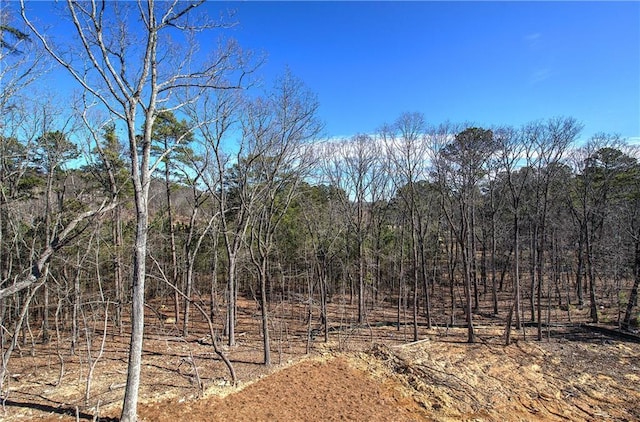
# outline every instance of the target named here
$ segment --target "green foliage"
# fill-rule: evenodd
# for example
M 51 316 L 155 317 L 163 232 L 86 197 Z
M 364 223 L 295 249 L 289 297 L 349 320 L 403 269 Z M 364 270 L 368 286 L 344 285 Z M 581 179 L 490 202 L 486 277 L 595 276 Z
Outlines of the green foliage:
M 620 307 L 624 307 L 627 305 L 628 301 L 628 296 L 627 292 L 623 291 L 620 291 L 618 294 L 618 303 Z
M 117 136 L 115 124 L 110 124 L 104 128 L 102 136 L 102 142 L 91 151 L 94 159 L 90 164 L 83 167 L 82 171 L 90 176 L 85 178 L 89 184 L 97 183 L 102 192 L 112 194 L 114 189 L 120 197 L 128 197 L 132 196 L 133 191 L 128 164 L 125 158 L 124 148 Z M 113 177 L 113 181 L 111 179 L 111 174 Z M 113 182 L 115 186 L 111 186 Z
M 152 130 L 152 142 L 151 151 L 152 155 L 159 156 L 165 154 L 162 160 L 165 167 L 163 171 L 168 172 L 172 177 L 176 177 L 182 174 L 175 171 L 175 166 L 181 163 L 190 164 L 200 159 L 189 145 L 194 139 L 190 126 L 186 120 L 178 120 L 172 111 L 161 111 L 156 117 Z
M 611 193 L 615 196 L 620 195 L 627 195 L 626 188 L 637 186 L 640 175 L 640 168 L 636 159 L 624 153 L 618 149 L 610 147 L 604 147 L 599 149 L 593 154 L 587 157 L 585 161 L 585 169 L 581 178 L 587 178 L 593 181 L 594 186 L 594 190 L 600 190 L 611 189 Z
M 39 166 L 42 172 L 47 174 L 52 173 L 58 168 L 62 166 L 67 162 L 78 157 L 79 153 L 76 145 L 67 139 L 67 135 L 60 131 L 47 132 L 38 138 L 36 142 L 37 146 L 35 152 L 34 163 Z
M 453 163 L 458 165 L 465 180 L 477 180 L 484 175 L 483 167 L 490 156 L 497 148 L 497 144 L 492 130 L 473 127 L 470 127 L 459 133 L 455 137 L 453 141 L 447 144 L 442 152 L 444 158 Z
M 25 197 L 33 195 L 38 187 L 44 186 L 45 182 L 43 176 L 29 160 L 29 152 L 26 146 L 17 139 L 13 137 L 6 137 L 0 136 L 0 189 L 6 198 Z
M 32 196 L 37 189 L 42 187 L 45 185 L 45 181 L 43 177 L 34 170 L 28 170 L 18 181 L 17 188 L 17 192 L 22 195 Z

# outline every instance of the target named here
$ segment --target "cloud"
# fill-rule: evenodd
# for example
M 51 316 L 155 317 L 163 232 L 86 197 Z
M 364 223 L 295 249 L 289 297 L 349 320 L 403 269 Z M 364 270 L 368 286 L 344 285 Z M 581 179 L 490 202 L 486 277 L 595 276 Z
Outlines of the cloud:
M 529 84 L 534 85 L 542 82 L 548 79 L 552 76 L 552 72 L 550 68 L 544 64 L 549 60 L 545 60 L 546 53 L 543 51 L 543 34 L 539 32 L 533 32 L 528 34 L 524 35 L 523 40 L 526 44 L 528 50 L 528 54 L 535 67 L 531 69 L 528 78 Z
M 546 80 L 550 78 L 552 74 L 551 70 L 548 68 L 540 68 L 533 71 L 530 76 L 529 79 L 530 84 L 537 84 Z
M 538 32 L 528 34 L 524 36 L 524 39 L 530 49 L 537 49 L 541 48 L 542 40 L 542 34 Z
M 530 42 L 540 39 L 542 35 L 538 32 L 534 33 L 532 33 L 525 36 L 525 39 Z

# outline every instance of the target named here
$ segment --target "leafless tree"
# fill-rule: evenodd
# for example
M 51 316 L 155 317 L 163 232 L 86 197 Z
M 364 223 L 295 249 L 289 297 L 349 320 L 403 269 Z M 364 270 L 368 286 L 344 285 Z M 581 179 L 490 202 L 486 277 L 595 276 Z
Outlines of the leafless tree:
M 362 324 L 365 320 L 365 305 L 366 285 L 365 281 L 368 269 L 366 263 L 367 253 L 365 240 L 369 234 L 371 225 L 371 217 L 370 206 L 373 202 L 372 195 L 378 180 L 384 173 L 381 164 L 383 155 L 383 145 L 373 137 L 365 134 L 360 134 L 348 139 L 330 144 L 324 154 L 326 155 L 323 165 L 323 170 L 330 184 L 345 192 L 346 196 L 342 197 L 342 206 L 349 223 L 347 233 L 354 236 L 353 242 L 356 249 L 356 271 L 357 282 L 356 287 L 358 315 L 358 323 Z
M 27 98 L 26 90 L 31 84 L 45 73 L 46 67 L 46 58 L 44 50 L 40 48 L 33 42 L 21 23 L 16 20 L 17 12 L 10 3 L 5 3 L 0 11 L 0 61 L 2 65 L 0 69 L 0 113 L 3 117 L 3 122 L 0 122 L 0 129 L 5 130 L 4 123 L 14 107 L 21 107 L 20 103 Z
M 202 180 L 213 202 L 214 212 L 218 214 L 221 234 L 227 263 L 225 267 L 227 283 L 227 313 L 226 332 L 229 346 L 235 346 L 236 305 L 237 293 L 237 267 L 240 253 L 248 227 L 250 210 L 256 198 L 250 184 L 243 182 L 249 174 L 234 171 L 234 165 L 242 160 L 248 147 L 244 139 L 234 148 L 228 149 L 227 142 L 231 142 L 231 137 L 236 130 L 240 130 L 239 121 L 243 101 L 241 95 L 233 90 L 204 93 L 201 101 L 188 107 L 188 114 L 198 128 L 198 137 L 206 154 L 209 158 L 203 172 Z M 214 272 L 212 284 L 216 282 L 216 276 Z
M 529 165 L 533 159 L 532 147 L 528 138 L 523 137 L 520 132 L 510 127 L 506 127 L 496 130 L 496 141 L 499 147 L 499 160 L 506 179 L 513 216 L 513 225 L 512 230 L 514 255 L 513 259 L 514 301 L 513 308 L 515 313 L 516 327 L 520 330 L 522 321 L 521 296 L 520 261 L 520 216 L 524 190 L 528 181 L 530 169 Z M 507 344 L 510 340 L 510 333 L 512 312 L 510 312 L 507 323 L 506 336 Z
M 270 266 L 275 246 L 275 234 L 294 197 L 299 194 L 298 186 L 310 172 L 314 157 L 308 143 L 316 139 L 320 132 L 322 125 L 317 116 L 319 104 L 315 95 L 304 86 L 301 81 L 287 72 L 277 80 L 273 88 L 264 99 L 259 99 L 249 104 L 242 119 L 243 135 L 248 141 L 250 154 L 243 160 L 240 171 L 250 175 L 249 183 L 255 186 L 258 199 L 251 213 L 251 224 L 249 242 L 249 250 L 252 262 L 258 274 L 264 348 L 264 364 L 271 364 L 269 330 L 269 299 L 267 295 L 268 285 L 271 281 Z
M 137 403 L 140 377 L 144 324 L 144 294 L 149 211 L 148 204 L 151 175 L 171 149 L 167 149 L 152 163 L 151 144 L 153 124 L 159 112 L 165 110 L 177 110 L 196 99 L 203 90 L 218 88 L 236 88 L 239 82 L 216 86 L 220 74 L 238 70 L 236 58 L 239 54 L 234 43 L 223 46 L 208 60 L 196 60 L 197 45 L 195 35 L 198 30 L 219 28 L 221 24 L 208 22 L 205 18 L 196 16 L 197 9 L 204 1 L 185 2 L 175 1 L 170 2 L 140 1 L 135 4 L 101 1 L 81 2 L 67 0 L 65 14 L 70 19 L 70 45 L 55 47 L 30 19 L 25 2 L 21 1 L 22 16 L 29 27 L 55 61 L 65 68 L 74 80 L 125 127 L 131 160 L 131 172 L 136 210 L 136 226 L 132 291 L 132 325 L 127 383 L 122 413 L 123 422 L 137 419 Z M 170 35 L 177 32 L 187 38 L 181 43 L 174 42 Z
M 537 235 L 534 240 L 536 261 L 536 277 L 537 317 L 538 325 L 537 334 L 538 340 L 542 340 L 542 303 L 543 277 L 545 270 L 545 254 L 547 235 L 547 228 L 548 212 L 551 205 L 549 201 L 549 191 L 554 178 L 558 176 L 566 151 L 576 139 L 581 129 L 581 125 L 573 118 L 563 118 L 557 117 L 544 122 L 537 122 L 529 125 L 525 136 L 529 136 L 536 157 L 533 177 L 535 186 L 535 198 L 536 202 L 535 213 L 535 231 Z
M 419 197 L 418 184 L 427 181 L 428 173 L 429 144 L 426 123 L 423 115 L 416 113 L 405 113 L 398 118 L 394 124 L 383 128 L 381 136 L 385 143 L 387 156 L 391 162 L 391 171 L 397 195 L 401 199 L 408 214 L 407 218 L 410 224 L 412 257 L 413 303 L 414 341 L 418 341 L 418 292 L 420 279 L 424 282 L 426 319 L 428 328 L 431 328 L 431 312 L 425 251 L 425 227 L 428 223 L 425 208 L 418 205 L 421 200 L 425 201 L 434 200 L 436 195 L 429 198 Z

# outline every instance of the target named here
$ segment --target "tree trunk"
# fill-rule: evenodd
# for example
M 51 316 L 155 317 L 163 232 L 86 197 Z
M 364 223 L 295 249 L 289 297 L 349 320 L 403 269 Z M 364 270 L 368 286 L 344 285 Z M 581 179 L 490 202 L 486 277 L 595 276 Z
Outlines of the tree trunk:
M 471 205 L 471 215 L 469 231 L 470 241 L 470 245 L 471 273 L 473 288 L 473 295 L 474 293 L 473 302 L 473 309 L 478 311 L 479 307 L 479 292 L 477 272 L 476 246 L 475 225 L 475 206 L 472 201 Z
M 496 216 L 492 215 L 492 219 L 491 250 L 491 285 L 492 293 L 493 313 L 497 316 L 499 311 L 498 306 L 497 288 L 496 269 L 497 264 L 496 260 L 497 242 L 496 243 L 495 217 Z
M 472 296 L 472 281 L 471 266 L 469 261 L 468 250 L 468 246 L 462 253 L 468 256 L 463 256 L 463 262 L 465 274 L 464 273 L 465 281 L 465 288 L 466 310 L 466 319 L 468 330 L 468 343 L 475 343 L 475 334 L 473 324 Z
M 186 277 L 185 284 L 185 302 L 183 307 L 184 311 L 182 333 L 183 337 L 187 337 L 189 328 L 189 316 L 191 300 L 191 296 L 193 287 L 193 263 L 191 262 L 193 258 L 188 258 L 188 264 Z
M 403 322 L 401 315 L 403 310 L 403 306 L 406 305 L 403 300 L 405 288 L 404 271 L 404 252 L 405 232 L 404 225 L 402 225 L 400 237 L 399 242 L 399 246 L 397 243 L 398 259 L 397 263 L 398 285 L 398 292 L 397 315 L 397 331 L 400 331 L 401 323 Z
M 210 311 L 209 315 L 212 320 L 215 318 L 216 309 L 217 305 L 217 301 L 218 267 L 218 233 L 215 229 L 212 238 L 213 242 L 212 243 L 213 254 L 211 260 L 211 274 L 212 272 L 210 291 Z
M 227 312 L 227 324 L 228 346 L 232 347 L 236 345 L 235 335 L 236 313 L 236 307 L 237 299 L 236 292 L 237 288 L 236 283 L 236 258 L 235 254 L 228 254 L 229 263 L 227 276 L 228 280 L 228 289 Z
M 449 276 L 449 293 L 451 302 L 450 303 L 450 311 L 451 315 L 450 320 L 451 325 L 456 324 L 456 318 L 455 316 L 456 308 L 455 285 L 456 287 L 455 271 L 457 259 L 458 254 L 459 242 L 453 240 L 453 229 L 450 233 L 451 235 L 451 246 L 448 250 L 449 254 L 448 264 Z
M 165 196 L 167 203 L 167 221 L 169 232 L 170 241 L 169 245 L 171 258 L 171 265 L 172 283 L 174 286 L 178 286 L 179 269 L 178 266 L 177 251 L 173 218 L 173 212 L 171 191 L 170 170 L 170 162 L 168 158 L 164 161 L 165 191 Z M 179 297 L 178 292 L 174 290 L 174 317 L 177 325 L 180 321 L 180 314 Z M 185 314 L 186 319 L 186 308 L 189 302 L 187 298 L 190 296 L 190 292 L 187 292 L 187 296 L 184 300 Z M 185 337 L 188 330 L 187 326 L 188 322 L 184 322 L 183 327 L 183 334 Z M 164 141 L 164 150 L 166 151 L 170 149 L 166 138 Z
M 122 309 L 124 301 L 123 295 L 124 287 L 124 283 L 122 259 L 123 238 L 122 231 L 121 206 L 117 205 L 113 212 L 112 229 L 112 234 L 114 245 L 113 267 L 114 277 L 115 300 L 116 302 L 115 311 L 116 325 L 118 328 L 121 335 L 123 331 L 122 320 Z M 116 192 L 114 198 L 118 197 Z M 115 185 L 112 189 L 116 189 Z
M 577 258 L 578 258 L 576 274 L 576 290 L 578 302 L 578 305 L 581 309 L 584 305 L 584 293 L 583 284 L 584 262 L 584 242 L 585 244 L 584 234 L 585 230 L 581 223 L 578 245 Z
M 363 240 L 361 235 L 362 225 L 363 223 L 359 222 L 358 240 L 358 244 L 357 248 L 358 252 L 358 287 L 357 291 L 358 307 L 358 323 L 363 325 L 365 316 L 365 261 L 363 244 Z M 360 220 L 363 217 L 359 217 Z M 361 213 L 360 209 L 358 212 Z
M 635 277 L 634 281 L 628 301 L 626 308 L 625 315 L 621 327 L 625 330 L 629 330 L 631 326 L 631 321 L 633 313 L 633 308 L 636 304 L 638 299 L 638 290 L 640 286 L 640 227 L 635 240 L 635 248 L 634 271 Z
M 537 261 L 538 259 L 537 268 L 537 316 L 538 324 L 537 331 L 538 341 L 542 341 L 542 295 L 541 295 L 543 284 L 544 264 L 545 234 L 545 224 L 543 220 L 539 229 L 539 238 L 537 252 Z M 544 214 L 546 214 L 546 202 L 543 211 L 543 219 L 545 218 Z
M 270 339 L 268 322 L 269 323 L 267 293 L 267 260 L 263 258 L 260 274 L 260 296 L 262 319 L 263 348 L 264 352 L 264 365 L 271 365 Z
M 590 306 L 590 318 L 593 323 L 598 323 L 599 319 L 596 298 L 595 274 L 595 270 L 593 261 L 592 250 L 593 246 L 591 240 L 591 235 L 587 231 L 586 238 L 586 245 L 587 269 L 587 273 L 589 284 Z
M 475 251 L 472 250 L 473 245 L 472 238 L 473 237 L 470 213 L 468 207 L 471 200 L 467 198 L 461 208 L 462 222 L 461 239 L 462 241 L 461 246 L 464 270 L 466 309 L 466 316 L 468 332 L 468 343 L 475 343 L 475 334 L 473 325 L 472 292 L 473 275 L 472 273 L 473 257 L 471 256 Z
M 529 269 L 530 281 L 529 304 L 531 316 L 530 317 L 531 322 L 536 322 L 535 314 L 536 310 L 535 305 L 536 279 L 536 267 L 537 259 L 536 255 L 537 251 L 537 232 L 538 228 L 536 223 L 532 223 L 530 234 L 530 264 Z
M 517 213 L 517 206 L 514 218 L 514 275 L 515 305 L 514 309 L 515 313 L 516 329 L 521 329 L 521 314 L 520 273 L 519 260 L 520 262 L 519 237 L 519 221 Z
M 149 165 L 151 130 L 153 122 L 151 118 L 154 109 L 148 111 L 143 138 L 148 141 L 142 143 L 143 148 L 141 163 L 138 164 L 137 136 L 134 124 L 136 118 L 130 118 L 129 132 L 130 152 L 132 159 L 131 175 L 134 187 L 134 195 L 136 211 L 136 221 L 135 244 L 133 263 L 131 319 L 131 334 L 130 339 L 127 378 L 121 418 L 121 422 L 133 422 L 137 420 L 137 409 L 142 363 L 142 356 L 144 332 L 144 313 L 147 245 L 148 235 L 148 220 L 149 216 L 148 203 L 150 183 L 150 169 Z
M 493 310 L 494 315 L 498 316 L 498 302 L 497 291 L 496 268 L 497 263 L 496 260 L 497 247 L 496 234 L 496 212 L 492 212 L 491 217 L 491 282 Z M 491 200 L 492 208 L 494 208 L 493 199 L 493 194 Z
M 133 269 L 133 280 L 131 318 L 131 330 L 127 377 L 121 420 L 133 422 L 137 420 L 137 406 L 140 381 L 144 328 L 144 311 L 145 293 L 144 295 L 146 268 L 145 263 L 148 232 L 147 221 L 148 217 L 147 206 L 147 195 L 136 192 L 137 221 Z
M 413 289 L 413 342 L 418 341 L 418 311 L 419 313 L 418 304 L 419 275 L 419 269 L 418 267 L 420 263 L 416 229 L 412 214 L 412 254 L 412 267 Z
M 42 336 L 42 340 L 43 344 L 48 344 L 50 339 L 49 332 L 49 288 L 45 283 L 44 288 L 44 293 L 43 313 Z
M 424 310 L 425 308 L 425 317 L 427 321 L 427 328 L 430 329 L 432 328 L 431 314 L 430 292 L 429 279 L 427 269 L 427 261 L 425 255 L 426 255 L 424 246 L 425 242 L 423 234 L 419 233 L 419 238 L 420 266 L 421 276 L 423 284 L 425 298 Z M 421 227 L 422 223 L 419 223 L 419 227 Z
M 327 343 L 329 338 L 329 325 L 327 307 L 327 274 L 326 263 L 323 259 L 319 266 L 320 272 L 320 276 L 321 300 L 321 322 L 323 326 L 324 336 L 324 342 Z

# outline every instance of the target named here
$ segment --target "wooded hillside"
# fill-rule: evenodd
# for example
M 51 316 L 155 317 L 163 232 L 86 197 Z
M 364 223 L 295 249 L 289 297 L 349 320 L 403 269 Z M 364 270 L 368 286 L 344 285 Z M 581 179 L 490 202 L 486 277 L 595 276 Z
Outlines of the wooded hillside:
M 41 343 L 68 344 L 70 355 L 88 353 L 81 345 L 95 335 L 97 326 L 131 335 L 129 368 L 123 420 L 135 420 L 146 315 L 178 328 L 178 336 L 192 340 L 193 318 L 202 322 L 217 354 L 235 379 L 229 359 L 243 326 L 238 317 L 238 298 L 252 300 L 259 308 L 263 363 L 272 364 L 274 322 L 292 305 L 305 308 L 309 343 L 327 341 L 335 327 L 392 326 L 409 328 L 411 341 L 420 341 L 419 328 L 465 326 L 469 343 L 476 342 L 475 320 L 480 317 L 504 328 L 507 345 L 525 323 L 536 327 L 535 339 L 542 340 L 544 327 L 572 320 L 575 310 L 589 309 L 589 321 L 627 330 L 638 326 L 637 292 L 640 281 L 640 166 L 638 149 L 614 134 L 597 134 L 585 140 L 580 121 L 562 115 L 517 126 L 496 126 L 431 122 L 420 113 L 405 113 L 371 133 L 339 139 L 324 139 L 317 96 L 288 70 L 260 93 L 250 90 L 259 61 L 231 42 L 219 45 L 208 60 L 193 60 L 197 47 L 176 48 L 169 34 L 187 36 L 193 22 L 186 20 L 197 4 L 118 6 L 140 16 L 135 25 L 116 9 L 108 11 L 69 1 L 68 12 L 78 44 L 54 46 L 22 10 L 25 31 L 2 25 L 2 79 L 0 152 L 0 344 L 3 356 L 0 371 L 0 391 L 4 392 L 12 355 Z M 41 77 L 52 62 L 69 72 L 81 92 L 68 104 L 35 95 L 27 87 Z M 121 23 L 105 30 L 103 18 Z M 200 21 L 201 29 L 224 28 Z M 330 303 L 345 311 L 327 312 Z M 391 310 L 395 318 L 377 319 Z

